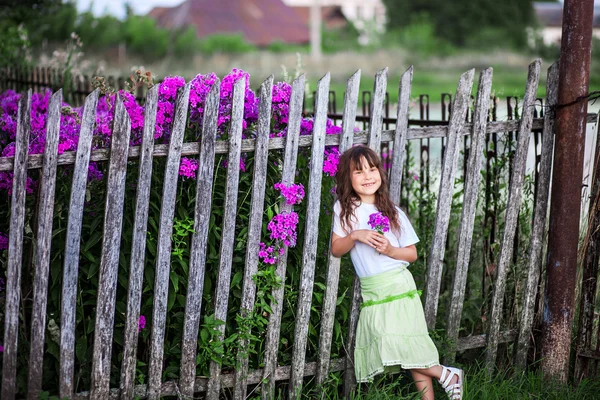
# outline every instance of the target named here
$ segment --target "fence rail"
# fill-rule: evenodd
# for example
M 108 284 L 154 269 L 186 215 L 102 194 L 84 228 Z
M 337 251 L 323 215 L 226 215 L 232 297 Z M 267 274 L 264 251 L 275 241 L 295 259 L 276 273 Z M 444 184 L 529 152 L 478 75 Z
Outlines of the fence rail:
M 223 388 L 233 387 L 235 399 L 245 399 L 249 386 L 259 385 L 263 398 L 273 398 L 277 381 L 289 380 L 289 398 L 297 398 L 302 392 L 304 377 L 315 375 L 321 384 L 332 371 L 345 371 L 345 394 L 353 390 L 353 342 L 359 311 L 359 286 L 356 280 L 352 289 L 353 305 L 349 320 L 348 352 L 343 358 L 329 359 L 341 261 L 328 253 L 327 278 L 317 361 L 306 362 L 308 325 L 315 280 L 318 226 L 321 209 L 321 170 L 314 167 L 310 172 L 306 223 L 291 366 L 279 366 L 277 358 L 284 286 L 274 289 L 267 331 L 263 369 L 248 371 L 248 354 L 238 353 L 239 370 L 225 375 L 216 361 L 211 363 L 209 377 L 196 377 L 196 356 L 211 207 L 215 154 L 228 154 L 229 165 L 238 165 L 241 153 L 254 152 L 255 160 L 250 221 L 251 240 L 247 243 L 242 306 L 236 313 L 246 316 L 254 301 L 256 287 L 251 277 L 257 272 L 259 235 L 264 208 L 266 161 L 270 150 L 285 150 L 281 181 L 293 184 L 299 148 L 311 147 L 311 165 L 322 165 L 324 146 L 338 145 L 343 150 L 361 142 L 380 152 L 383 144 L 393 146 L 391 195 L 396 204 L 400 204 L 406 158 L 405 144 L 412 140 L 446 139 L 434 234 L 428 262 L 425 307 L 429 328 L 435 328 L 440 294 L 440 277 L 448 261 L 444 257 L 461 136 L 470 140 L 472 150 L 465 161 L 465 206 L 460 226 L 459 249 L 448 334 L 456 340 L 452 352 L 485 347 L 489 364 L 495 364 L 498 344 L 518 340 L 521 351 L 527 353 L 534 302 L 526 301 L 520 332 L 503 328 L 502 303 L 507 266 L 514 246 L 515 214 L 520 207 L 525 155 L 531 131 L 543 130 L 545 139 L 553 136 L 550 112 L 536 119 L 534 105 L 541 61 L 531 63 L 521 117 L 501 122 L 488 120 L 492 69 L 482 71 L 473 116 L 467 117 L 475 70 L 463 73 L 451 103 L 445 103 L 449 124 L 409 128 L 409 102 L 412 80 L 412 67 L 402 76 L 395 130 L 385 129 L 387 68 L 377 72 L 367 132 L 355 132 L 360 72 L 348 79 L 341 135 L 325 135 L 325 126 L 328 113 L 329 73 L 318 82 L 313 135 L 299 137 L 304 85 L 303 75 L 293 83 L 287 137 L 269 139 L 271 107 L 272 77 L 261 85 L 259 121 L 255 139 L 242 140 L 243 80 L 236 83 L 233 92 L 233 109 L 228 141 L 216 140 L 219 90 L 217 81 L 207 98 L 201 139 L 194 143 L 183 143 L 190 84 L 178 93 L 172 137 L 168 145 L 152 143 L 157 99 L 156 90 L 147 91 L 144 136 L 141 146 L 128 147 L 131 126 L 122 102 L 118 100 L 111 149 L 90 150 L 98 90 L 86 97 L 77 151 L 56 155 L 56 138 L 61 92 L 54 93 L 50 106 L 49 141 L 44 154 L 27 156 L 31 91 L 20 102 L 15 157 L 0 157 L 0 171 L 14 171 L 9 239 L 2 387 L 2 399 L 14 399 L 18 394 L 15 379 L 20 308 L 26 178 L 28 169 L 44 168 L 39 188 L 45 199 L 40 204 L 36 230 L 40 251 L 35 262 L 35 305 L 31 336 L 44 343 L 49 241 L 57 165 L 74 164 L 63 274 L 63 305 L 61 321 L 60 398 L 155 398 L 171 395 L 192 396 L 198 392 L 207 392 L 207 398 L 218 399 Z M 477 201 L 484 138 L 496 133 L 515 131 L 518 140 L 507 208 L 507 223 L 503 236 L 491 323 L 485 334 L 462 337 L 458 335 L 472 240 L 474 205 Z M 109 161 L 108 184 L 94 334 L 92 383 L 89 392 L 74 393 L 74 321 L 82 221 L 88 165 L 92 161 Z M 195 212 L 179 379 L 163 382 L 163 351 L 168 298 L 171 243 L 180 157 L 199 154 L 199 175 L 206 179 L 197 179 Z M 148 385 L 134 385 L 137 334 L 150 179 L 154 157 L 166 157 L 162 194 L 154 292 Z M 132 258 L 130 267 L 124 353 L 119 388 L 110 388 L 110 370 L 115 314 L 116 279 L 123 231 L 124 176 L 130 159 L 140 159 Z M 223 227 L 218 282 L 214 289 L 216 319 L 226 320 L 237 209 L 239 168 L 228 168 Z M 28 396 L 35 399 L 41 388 L 42 347 L 33 345 L 30 352 Z M 535 213 L 530 273 L 530 285 L 537 286 L 538 277 L 531 272 L 540 268 L 539 245 L 543 239 L 543 211 Z M 547 140 L 539 161 L 545 166 L 539 173 L 544 183 L 537 189 L 536 200 L 539 211 L 546 209 L 551 154 Z M 287 253 L 280 259 L 276 272 L 282 282 L 286 279 Z M 551 76 L 547 93 L 554 93 L 558 82 Z M 291 211 L 291 206 L 280 204 L 281 211 Z

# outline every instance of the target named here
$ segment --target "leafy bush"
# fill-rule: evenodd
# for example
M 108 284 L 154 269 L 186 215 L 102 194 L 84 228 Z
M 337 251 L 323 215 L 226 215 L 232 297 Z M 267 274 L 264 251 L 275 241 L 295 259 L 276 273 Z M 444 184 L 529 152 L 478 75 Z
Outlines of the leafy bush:
M 238 33 L 224 33 L 222 34 L 214 34 L 202 38 L 199 45 L 199 50 L 203 53 L 209 55 L 217 53 L 244 53 L 254 51 L 257 47 L 246 41 L 243 35 Z

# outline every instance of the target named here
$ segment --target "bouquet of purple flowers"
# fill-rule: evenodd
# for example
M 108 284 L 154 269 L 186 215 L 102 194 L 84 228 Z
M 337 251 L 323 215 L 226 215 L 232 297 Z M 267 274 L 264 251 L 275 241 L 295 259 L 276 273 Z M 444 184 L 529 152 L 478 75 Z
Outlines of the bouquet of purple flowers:
M 373 229 L 379 233 L 382 234 L 389 231 L 389 221 L 388 217 L 384 215 L 380 212 L 370 214 L 368 223 L 371 227 Z

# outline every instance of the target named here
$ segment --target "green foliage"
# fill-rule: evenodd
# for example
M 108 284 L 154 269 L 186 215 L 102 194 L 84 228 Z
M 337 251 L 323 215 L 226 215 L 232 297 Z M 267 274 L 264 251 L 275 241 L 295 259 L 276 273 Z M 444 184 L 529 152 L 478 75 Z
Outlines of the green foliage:
M 0 41 L 0 68 L 7 67 L 18 67 L 28 65 L 27 56 L 29 51 L 30 43 L 28 38 L 27 31 L 22 25 L 17 26 L 0 20 L 0 37 L 3 37 Z
M 156 21 L 153 18 L 145 16 L 137 16 L 133 15 L 126 19 L 123 24 L 123 34 L 128 48 L 137 53 L 148 57 L 152 59 L 156 59 L 164 57 L 167 53 L 170 41 L 170 34 L 168 30 L 160 28 L 156 25 Z
M 210 55 L 218 53 L 245 53 L 255 50 L 255 46 L 246 41 L 242 34 L 236 33 L 221 33 L 206 36 L 202 38 L 199 44 L 199 49 L 203 54 Z
M 526 43 L 525 27 L 532 25 L 534 21 L 533 0 L 508 0 L 500 2 L 493 0 L 484 0 L 474 3 L 469 0 L 450 1 L 442 0 L 384 0 L 388 14 L 389 28 L 403 28 L 410 24 L 412 16 L 420 13 L 424 13 L 430 16 L 435 27 L 437 36 L 445 39 L 458 46 L 466 46 L 479 35 L 489 29 L 494 29 L 496 33 L 500 35 L 507 47 L 514 47 L 523 48 Z M 487 37 L 491 37 L 488 32 Z
M 403 47 L 413 53 L 426 57 L 435 55 L 440 56 L 449 55 L 455 51 L 454 46 L 446 40 L 436 35 L 435 28 L 430 16 L 425 13 L 415 14 L 411 19 L 411 22 L 402 28 L 396 28 L 387 32 L 385 41 L 391 45 Z

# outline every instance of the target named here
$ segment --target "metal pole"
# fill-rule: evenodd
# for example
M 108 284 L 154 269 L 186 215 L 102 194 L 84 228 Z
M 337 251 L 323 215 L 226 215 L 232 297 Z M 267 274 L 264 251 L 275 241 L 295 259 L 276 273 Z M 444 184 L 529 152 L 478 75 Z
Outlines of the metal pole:
M 546 377 L 566 382 L 568 377 L 571 336 L 574 312 L 580 213 L 587 105 L 586 100 L 564 107 L 560 107 L 588 94 L 591 51 L 592 23 L 594 0 L 566 0 L 564 6 L 560 64 L 559 71 L 558 107 L 556 111 L 556 139 L 551 196 L 546 285 L 544 302 L 541 364 L 543 373 Z

